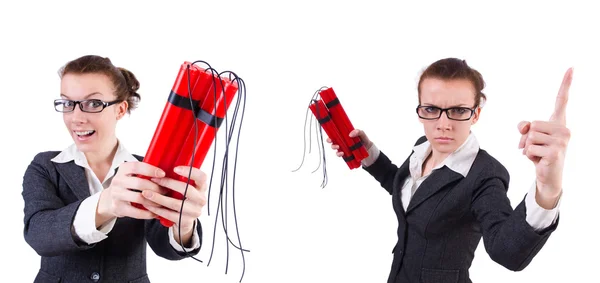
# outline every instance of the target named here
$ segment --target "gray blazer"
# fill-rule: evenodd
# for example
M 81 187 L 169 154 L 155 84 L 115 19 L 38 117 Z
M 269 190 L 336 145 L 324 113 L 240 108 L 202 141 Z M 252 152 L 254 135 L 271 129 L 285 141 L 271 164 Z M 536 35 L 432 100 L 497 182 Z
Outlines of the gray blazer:
M 409 175 L 409 158 L 398 169 L 382 151 L 374 164 L 365 168 L 392 196 L 392 203 L 398 220 L 397 243 L 393 250 L 393 258 L 388 283 L 470 283 L 469 270 L 477 247 L 482 237 L 485 248 L 491 259 L 510 270 L 517 271 L 524 269 L 544 245 L 550 235 L 557 228 L 558 220 L 543 231 L 537 232 L 526 222 L 525 205 L 524 200 L 513 210 L 506 194 L 509 182 L 509 174 L 503 165 L 484 150 L 480 149 L 469 173 L 464 177 L 445 166 L 433 172 L 421 185 L 414 195 L 405 212 L 401 202 L 401 186 Z M 415 145 L 425 142 L 427 138 L 421 137 Z
M 141 220 L 129 218 L 118 218 L 108 238 L 98 243 L 90 245 L 77 241 L 72 235 L 71 229 L 76 211 L 83 200 L 90 196 L 89 189 L 84 170 L 72 161 L 67 163 L 55 163 L 50 160 L 60 152 L 54 151 L 38 153 L 28 167 L 23 177 L 24 219 L 24 239 L 41 257 L 41 267 L 33 283 L 44 282 L 64 283 L 101 282 L 106 283 L 113 282 L 150 283 L 146 268 L 146 243 L 159 256 L 169 260 L 179 260 L 199 253 L 199 249 L 188 251 L 189 255 L 176 251 L 169 242 L 168 229 L 160 224 L 158 220 Z M 197 222 L 196 228 L 201 240 L 202 236 L 201 224 Z M 134 155 L 139 161 L 144 159 L 140 156 Z

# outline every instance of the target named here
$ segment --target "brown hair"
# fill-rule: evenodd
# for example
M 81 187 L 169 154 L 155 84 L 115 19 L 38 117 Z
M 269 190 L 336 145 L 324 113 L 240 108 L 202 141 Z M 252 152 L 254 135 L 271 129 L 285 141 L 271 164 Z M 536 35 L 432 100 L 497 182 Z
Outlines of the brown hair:
M 99 73 L 107 76 L 113 84 L 117 100 L 128 101 L 128 113 L 137 107 L 137 105 L 141 98 L 137 91 L 141 85 L 132 72 L 124 68 L 114 66 L 108 57 L 106 58 L 94 55 L 86 55 L 69 62 L 58 71 L 61 78 L 68 73 L 78 74 Z
M 424 79 L 429 78 L 436 78 L 444 80 L 464 79 L 471 82 L 475 90 L 475 107 L 480 106 L 480 104 L 486 100 L 486 96 L 482 91 L 485 86 L 485 83 L 482 76 L 479 72 L 468 65 L 465 60 L 454 58 L 444 58 L 433 63 L 425 69 L 420 78 L 418 85 L 419 102 L 420 104 L 421 85 Z

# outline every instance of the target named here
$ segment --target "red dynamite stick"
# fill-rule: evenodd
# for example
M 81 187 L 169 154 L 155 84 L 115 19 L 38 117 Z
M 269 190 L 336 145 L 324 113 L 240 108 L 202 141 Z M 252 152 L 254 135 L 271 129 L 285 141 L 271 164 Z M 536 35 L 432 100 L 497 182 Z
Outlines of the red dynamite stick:
M 211 76 L 206 74 L 199 68 L 190 64 L 189 62 L 185 62 L 181 66 L 158 124 L 145 156 L 143 162 L 156 166 L 167 172 L 172 171 L 174 161 L 177 156 L 189 129 L 193 124 L 194 115 L 191 110 L 188 91 L 188 74 L 187 70 L 188 66 L 190 75 L 189 79 L 193 103 L 197 104 L 207 90 L 208 89 L 195 86 L 200 82 L 211 78 Z M 131 205 L 141 209 L 145 209 L 141 204 L 135 203 Z M 146 175 L 141 178 L 150 179 Z
M 233 99 L 238 90 L 238 85 L 236 81 L 231 82 L 228 79 L 215 77 L 216 86 L 213 82 L 211 77 L 209 86 L 211 88 L 206 92 L 205 97 L 201 99 L 200 105 L 197 109 L 198 131 L 196 136 L 197 140 L 197 146 L 194 150 L 194 131 L 197 129 L 192 125 L 189 130 L 187 136 L 173 167 L 180 166 L 191 166 L 195 168 L 200 168 L 214 140 L 218 130 Z M 167 172 L 166 176 L 183 182 L 187 182 L 189 178 L 174 174 L 172 170 Z M 179 199 L 184 199 L 181 193 L 168 189 L 167 196 Z M 164 218 L 160 218 L 161 224 L 167 227 L 171 227 L 174 223 Z M 195 186 L 194 180 L 189 180 L 191 186 Z M 192 154 L 194 159 L 192 164 Z M 225 94 L 222 93 L 225 88 Z
M 329 88 L 320 92 L 320 96 L 323 100 L 331 113 L 331 117 L 340 132 L 340 133 L 358 160 L 361 160 L 368 157 L 368 153 L 362 142 L 359 137 L 351 138 L 348 135 L 354 128 L 347 115 L 344 109 L 334 91 L 333 88 Z
M 323 129 L 332 141 L 332 143 L 339 145 L 340 149 L 343 153 L 343 158 L 346 162 L 349 168 L 352 169 L 358 168 L 360 166 L 360 162 L 351 154 L 349 148 L 343 140 L 330 115 L 324 103 L 321 99 L 317 101 L 312 103 L 309 107 Z

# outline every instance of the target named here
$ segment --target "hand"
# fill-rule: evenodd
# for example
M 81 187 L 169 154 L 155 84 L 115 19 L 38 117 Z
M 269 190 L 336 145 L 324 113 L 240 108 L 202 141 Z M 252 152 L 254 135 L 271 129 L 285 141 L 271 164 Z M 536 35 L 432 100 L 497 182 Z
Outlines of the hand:
M 349 133 L 349 137 L 352 138 L 359 137 L 361 140 L 366 149 L 369 150 L 373 144 L 368 137 L 364 131 L 359 129 L 355 129 Z M 339 157 L 343 157 L 343 152 L 339 150 L 340 146 L 336 144 L 333 144 L 331 139 L 327 137 L 327 142 L 333 145 L 330 147 L 338 152 L 335 154 Z
M 568 144 L 571 135 L 570 131 L 566 126 L 566 108 L 574 69 L 570 68 L 565 74 L 556 99 L 555 110 L 548 121 L 535 121 L 531 122 L 525 121 L 520 122 L 518 126 L 519 131 L 522 135 L 518 147 L 523 149 L 523 154 L 527 156 L 535 165 L 536 169 L 536 180 L 537 190 L 536 199 L 541 206 L 549 210 L 554 207 L 558 198 L 562 192 L 562 177 L 565 157 Z
M 147 207 L 157 206 L 157 204 L 144 198 L 140 192 L 144 190 L 156 192 L 162 195 L 166 190 L 159 187 L 156 183 L 138 176 L 155 177 L 161 177 L 165 176 L 165 172 L 159 168 L 143 162 L 125 162 L 119 166 L 119 170 L 113 178 L 110 187 L 102 191 L 97 208 L 96 219 L 96 227 L 98 227 L 115 217 L 129 217 L 139 219 L 152 219 L 157 216 L 150 211 L 139 209 L 129 204 L 132 202 L 139 203 Z
M 207 201 L 206 192 L 208 186 L 206 174 L 197 168 L 192 168 L 190 178 L 194 181 L 195 186 L 190 182 L 186 193 L 186 182 L 181 181 L 166 177 L 162 178 L 151 178 L 152 181 L 161 186 L 183 194 L 185 193 L 185 202 L 182 209 L 182 204 L 183 200 L 181 200 L 163 195 L 153 190 L 145 190 L 141 193 L 146 199 L 158 204 L 147 208 L 153 213 L 175 223 L 174 228 L 175 238 L 179 243 L 179 238 L 178 234 L 180 229 L 183 242 L 187 242 L 191 237 L 195 223 Z M 174 172 L 183 177 L 187 178 L 190 172 L 189 166 L 179 166 L 174 168 Z M 181 226 L 179 226 L 179 221 L 181 211 Z

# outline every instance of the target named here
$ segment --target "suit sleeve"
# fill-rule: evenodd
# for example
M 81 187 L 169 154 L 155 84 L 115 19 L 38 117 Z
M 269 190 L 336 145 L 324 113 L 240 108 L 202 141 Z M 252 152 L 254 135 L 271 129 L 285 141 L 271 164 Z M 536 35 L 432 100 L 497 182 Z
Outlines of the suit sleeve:
M 157 255 L 169 260 L 180 260 L 188 257 L 197 255 L 199 253 L 202 243 L 202 228 L 199 220 L 196 220 L 195 234 L 198 236 L 199 244 L 196 249 L 186 249 L 185 252 L 177 251 L 171 243 L 169 228 L 165 227 L 156 219 L 151 220 L 146 220 L 145 225 L 145 229 L 146 239 L 149 245 L 155 253 Z
M 86 250 L 94 247 L 94 244 L 89 245 L 77 240 L 74 236 L 73 223 L 76 213 L 83 200 L 79 200 L 70 204 L 66 204 L 61 200 L 57 194 L 57 185 L 51 180 L 49 171 L 41 164 L 41 156 L 38 154 L 27 168 L 23 178 L 23 189 L 22 194 L 24 201 L 24 237 L 27 243 L 41 256 L 55 256 L 70 252 Z
M 379 152 L 379 156 L 377 158 L 374 163 L 369 166 L 364 166 L 363 169 L 365 170 L 377 180 L 386 191 L 391 195 L 393 191 L 393 184 L 398 168 L 383 152 Z
M 506 194 L 508 186 L 508 173 L 504 173 L 506 177 L 496 177 L 485 180 L 474 193 L 472 205 L 472 212 L 481 225 L 483 236 L 484 246 L 491 259 L 512 271 L 520 271 L 527 267 L 544 245 L 552 232 L 557 228 L 558 219 L 547 228 L 537 231 L 526 221 L 526 214 L 525 199 L 513 210 Z

